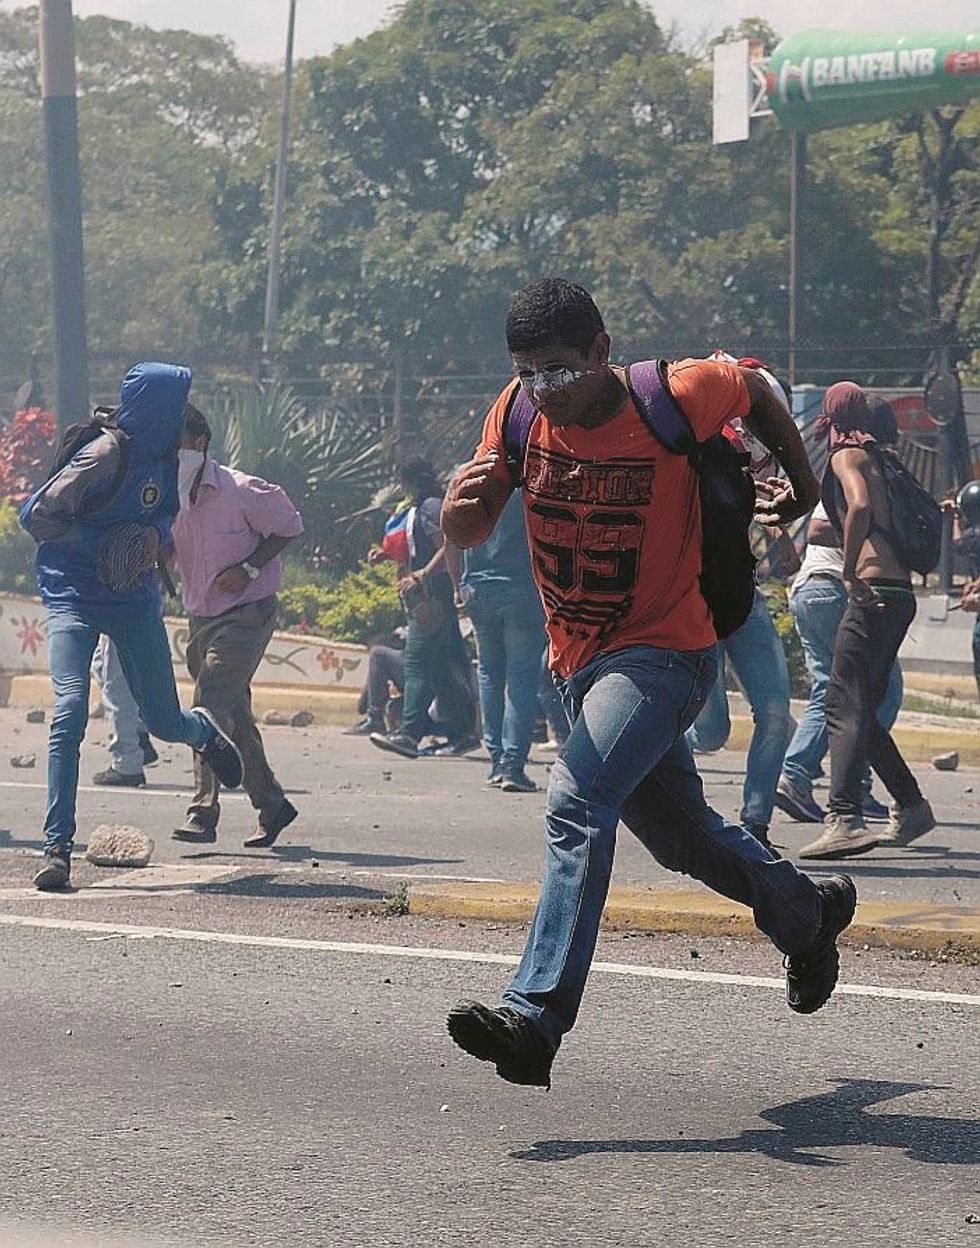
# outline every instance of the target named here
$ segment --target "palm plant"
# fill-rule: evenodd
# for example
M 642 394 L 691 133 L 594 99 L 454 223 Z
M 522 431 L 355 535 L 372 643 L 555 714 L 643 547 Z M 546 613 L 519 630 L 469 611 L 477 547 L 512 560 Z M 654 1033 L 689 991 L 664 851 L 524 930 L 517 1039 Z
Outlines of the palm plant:
M 369 505 L 385 474 L 378 430 L 341 407 L 310 411 L 290 387 L 277 382 L 257 387 L 238 387 L 229 391 L 213 413 L 213 445 L 216 456 L 231 467 L 254 474 L 283 487 L 303 514 L 307 549 L 317 561 L 335 568 L 350 565 L 362 552 L 366 537 L 358 531 L 357 514 Z

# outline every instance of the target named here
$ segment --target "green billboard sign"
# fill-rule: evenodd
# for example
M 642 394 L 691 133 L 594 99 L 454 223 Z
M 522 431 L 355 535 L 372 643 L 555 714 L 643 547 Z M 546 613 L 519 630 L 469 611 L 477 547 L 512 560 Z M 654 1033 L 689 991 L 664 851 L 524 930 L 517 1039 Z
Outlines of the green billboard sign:
M 770 56 L 767 74 L 768 103 L 781 123 L 789 129 L 809 131 L 873 121 L 918 112 L 945 104 L 963 102 L 980 93 L 980 30 L 966 32 L 928 31 L 869 33 L 810 31 L 785 39 Z

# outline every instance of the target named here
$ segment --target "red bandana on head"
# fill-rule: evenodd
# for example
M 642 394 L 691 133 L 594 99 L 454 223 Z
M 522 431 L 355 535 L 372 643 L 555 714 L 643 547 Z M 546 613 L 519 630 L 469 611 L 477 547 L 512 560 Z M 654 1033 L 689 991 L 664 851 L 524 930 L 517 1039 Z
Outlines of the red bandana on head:
M 822 401 L 821 431 L 829 434 L 829 447 L 831 451 L 845 445 L 859 446 L 876 441 L 868 429 L 872 419 L 864 389 L 849 380 L 833 384 L 825 393 Z

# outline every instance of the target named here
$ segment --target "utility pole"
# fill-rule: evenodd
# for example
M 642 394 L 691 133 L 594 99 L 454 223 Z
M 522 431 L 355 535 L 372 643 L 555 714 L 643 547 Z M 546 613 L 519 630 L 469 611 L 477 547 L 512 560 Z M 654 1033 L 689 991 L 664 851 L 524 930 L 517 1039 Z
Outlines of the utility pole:
M 807 157 L 806 135 L 796 128 L 791 133 L 790 239 L 789 304 L 789 315 L 788 319 L 789 339 L 788 379 L 791 386 L 797 384 L 799 368 L 799 349 L 802 332 L 804 285 L 804 213 Z
M 281 247 L 287 188 L 287 169 L 294 45 L 297 0 L 290 0 L 281 109 L 279 143 L 275 175 L 273 204 L 271 221 L 263 336 L 263 357 L 268 360 L 275 348 L 280 305 Z
M 40 0 L 39 19 L 40 66 L 48 188 L 53 310 L 53 331 L 56 384 L 56 413 L 60 428 L 87 418 L 89 406 L 81 179 L 79 153 L 76 88 L 75 45 L 71 0 Z

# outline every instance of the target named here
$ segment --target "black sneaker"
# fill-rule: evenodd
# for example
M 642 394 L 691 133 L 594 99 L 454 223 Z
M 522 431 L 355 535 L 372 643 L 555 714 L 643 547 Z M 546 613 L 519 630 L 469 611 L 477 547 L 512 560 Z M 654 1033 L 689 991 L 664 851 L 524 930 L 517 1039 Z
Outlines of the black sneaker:
M 398 754 L 406 758 L 417 759 L 419 754 L 418 745 L 414 739 L 402 733 L 371 732 L 369 740 L 380 749 Z
M 385 733 L 385 725 L 383 721 L 369 716 L 366 716 L 355 724 L 349 726 L 342 730 L 342 735 L 353 736 L 368 736 L 375 732 Z
M 817 937 L 811 946 L 802 953 L 784 958 L 788 1006 L 796 1013 L 812 1014 L 828 1001 L 837 982 L 839 970 L 839 956 L 835 939 L 852 922 L 858 897 L 853 881 L 847 875 L 836 875 L 817 882 L 823 905 L 823 920 Z
M 145 773 L 141 771 L 132 775 L 123 774 L 111 767 L 92 776 L 92 783 L 99 786 L 140 788 L 146 785 Z
M 147 732 L 140 732 L 138 736 L 139 745 L 143 756 L 143 763 L 144 767 L 150 767 L 156 764 L 159 760 L 159 756 Z
M 245 848 L 260 848 L 269 847 L 273 845 L 282 831 L 298 817 L 298 810 L 285 798 L 273 818 L 266 823 L 259 821 L 259 826 L 255 832 L 243 842 Z
M 45 853 L 42 866 L 33 878 L 33 884 L 38 891 L 54 891 L 68 888 L 70 884 L 70 854 L 66 852 L 52 851 Z
M 475 1001 L 461 1001 L 449 1012 L 447 1028 L 454 1042 L 466 1052 L 480 1060 L 495 1063 L 498 1076 L 514 1084 L 550 1088 L 550 1073 L 556 1050 L 551 1048 L 532 1021 L 513 1008 L 507 1007 L 492 1008 Z
M 528 777 L 524 770 L 505 772 L 500 786 L 503 792 L 514 793 L 532 793 L 538 791 L 538 787 L 534 781 Z
M 805 823 L 822 823 L 825 814 L 811 794 L 801 789 L 786 776 L 781 776 L 774 796 L 774 806 L 788 815 L 795 821 Z
M 214 844 L 217 840 L 217 823 L 205 823 L 197 814 L 189 814 L 182 825 L 172 832 L 172 839 L 183 842 L 198 844 Z
M 432 748 L 431 753 L 436 756 L 443 757 L 458 757 L 482 747 L 482 741 L 473 734 L 467 734 L 461 737 L 447 741 Z
M 230 789 L 238 788 L 242 784 L 243 768 L 241 756 L 237 748 L 225 732 L 221 729 L 212 713 L 204 707 L 191 708 L 206 719 L 216 732 L 214 739 L 197 752 L 204 763 L 210 767 L 221 784 Z

